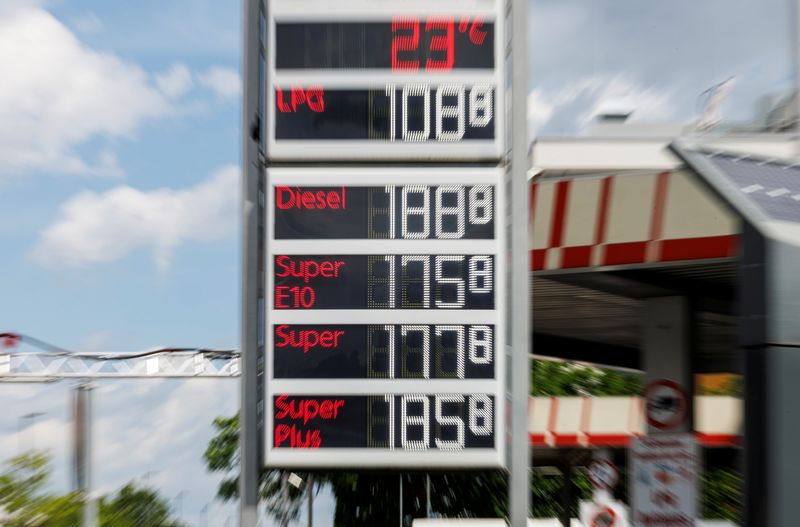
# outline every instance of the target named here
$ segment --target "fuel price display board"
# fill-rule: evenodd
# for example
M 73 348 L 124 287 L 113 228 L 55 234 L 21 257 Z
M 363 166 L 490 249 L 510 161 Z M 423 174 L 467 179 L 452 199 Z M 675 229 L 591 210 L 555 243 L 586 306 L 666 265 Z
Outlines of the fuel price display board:
M 502 155 L 504 142 L 504 38 L 500 0 L 482 0 L 425 2 L 413 0 L 403 2 L 348 0 L 338 2 L 271 0 L 268 11 L 266 59 L 267 153 L 270 159 L 284 161 L 317 159 L 358 160 L 496 160 Z
M 503 465 L 505 425 L 499 402 L 504 400 L 504 301 L 504 245 L 501 229 L 505 199 L 501 189 L 503 169 L 482 167 L 423 167 L 341 166 L 337 167 L 272 167 L 267 169 L 266 206 L 266 326 L 262 337 L 266 343 L 265 440 L 267 465 L 285 467 L 497 467 Z

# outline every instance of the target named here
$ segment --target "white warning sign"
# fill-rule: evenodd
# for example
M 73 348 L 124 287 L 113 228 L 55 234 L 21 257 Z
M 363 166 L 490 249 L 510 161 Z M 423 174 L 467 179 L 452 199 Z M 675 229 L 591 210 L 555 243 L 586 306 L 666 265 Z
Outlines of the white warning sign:
M 694 527 L 697 514 L 698 458 L 696 441 L 691 434 L 666 434 L 652 437 L 634 439 L 630 453 L 632 465 L 630 487 L 632 491 L 632 527 Z

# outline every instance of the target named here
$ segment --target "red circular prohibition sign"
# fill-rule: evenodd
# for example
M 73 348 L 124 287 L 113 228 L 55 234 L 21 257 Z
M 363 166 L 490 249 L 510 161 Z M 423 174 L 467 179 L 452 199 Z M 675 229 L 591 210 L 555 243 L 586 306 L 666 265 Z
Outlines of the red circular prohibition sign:
M 685 420 L 687 415 L 688 401 L 688 397 L 687 393 L 683 387 L 675 381 L 667 379 L 660 379 L 652 382 L 645 388 L 646 416 L 648 424 L 659 430 L 669 430 L 682 424 Z M 655 391 L 660 388 L 667 388 L 675 392 L 676 396 L 676 408 L 673 415 L 670 419 L 663 421 L 658 420 L 653 417 L 650 410 L 651 400 Z
M 616 518 L 617 516 L 613 509 L 609 507 L 605 507 L 593 516 L 590 527 L 614 527 L 616 524 Z

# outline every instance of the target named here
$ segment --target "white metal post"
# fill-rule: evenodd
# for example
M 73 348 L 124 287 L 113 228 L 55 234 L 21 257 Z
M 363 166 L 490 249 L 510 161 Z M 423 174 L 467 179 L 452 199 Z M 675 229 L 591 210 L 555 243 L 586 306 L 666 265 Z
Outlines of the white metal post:
M 428 472 L 426 475 L 426 518 L 431 518 L 432 513 L 431 504 L 431 486 L 430 475 Z
M 789 14 L 790 58 L 792 65 L 792 85 L 789 95 L 789 101 L 793 106 L 787 110 L 788 118 L 794 117 L 795 120 L 792 127 L 792 131 L 795 135 L 795 156 L 800 158 L 800 0 L 789 0 Z
M 509 313 L 511 328 L 511 362 L 510 366 L 511 408 L 511 423 L 509 499 L 509 518 L 512 527 L 525 527 L 527 523 L 530 494 L 529 469 L 529 448 L 527 428 L 527 410 L 530 375 L 530 320 L 531 316 L 529 287 L 528 188 L 527 176 L 528 164 L 527 107 L 528 79 L 527 48 L 528 0 L 511 0 L 512 72 L 511 131 L 510 203 L 511 241 L 511 279 L 507 289 L 512 296 Z
M 91 426 L 92 414 L 91 393 L 92 387 L 89 382 L 83 382 L 75 388 L 74 425 L 75 429 L 74 444 L 74 465 L 76 490 L 82 493 L 83 499 L 82 527 L 94 527 L 98 526 L 97 509 L 97 504 L 93 496 L 92 487 L 92 464 L 91 460 L 92 442 Z
M 261 127 L 259 116 L 259 94 L 260 84 L 259 71 L 261 56 L 260 24 L 261 0 L 243 0 L 243 66 L 242 137 L 242 206 L 241 349 L 240 466 L 240 527 L 256 527 L 257 519 L 259 475 L 261 467 L 259 456 L 259 421 L 258 321 L 258 255 L 259 249 L 258 230 L 260 210 L 258 197 L 259 189 L 259 180 L 263 171 L 259 155 L 259 146 Z
M 313 509 L 314 487 L 314 477 L 310 473 L 307 477 L 307 490 L 308 494 L 307 499 L 308 499 L 307 504 L 307 527 L 313 527 Z

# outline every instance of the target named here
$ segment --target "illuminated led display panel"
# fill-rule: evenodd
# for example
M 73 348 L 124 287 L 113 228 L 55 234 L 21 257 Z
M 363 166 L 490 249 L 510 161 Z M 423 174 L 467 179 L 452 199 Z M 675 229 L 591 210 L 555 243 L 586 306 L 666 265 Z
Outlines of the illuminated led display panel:
M 377 0 L 363 0 L 336 2 L 270 0 L 266 31 L 269 39 L 265 57 L 267 70 L 266 97 L 267 156 L 273 160 L 345 159 L 362 160 L 497 160 L 502 154 L 504 128 L 504 38 L 499 1 L 392 2 Z
M 471 167 L 276 167 L 267 169 L 266 206 L 266 324 L 262 337 L 266 344 L 265 440 L 267 465 L 288 467 L 497 467 L 502 466 L 505 424 L 499 401 L 504 401 L 504 319 L 505 256 L 499 211 L 503 211 L 502 169 Z

